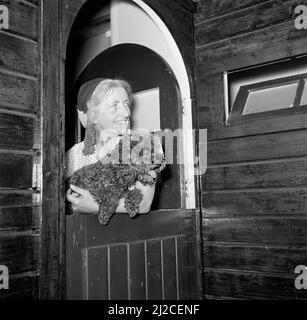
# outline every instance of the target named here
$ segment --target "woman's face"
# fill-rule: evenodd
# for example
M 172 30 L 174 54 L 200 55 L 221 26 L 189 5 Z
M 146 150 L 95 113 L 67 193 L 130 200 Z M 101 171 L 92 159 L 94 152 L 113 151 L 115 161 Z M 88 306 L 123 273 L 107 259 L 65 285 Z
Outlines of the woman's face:
M 128 95 L 125 89 L 121 87 L 116 87 L 111 89 L 111 92 L 106 95 L 106 97 L 102 98 L 97 106 L 94 107 L 94 116 L 98 132 L 100 133 L 106 130 L 118 135 L 119 134 L 125 134 L 129 128 L 130 114 L 130 103 Z

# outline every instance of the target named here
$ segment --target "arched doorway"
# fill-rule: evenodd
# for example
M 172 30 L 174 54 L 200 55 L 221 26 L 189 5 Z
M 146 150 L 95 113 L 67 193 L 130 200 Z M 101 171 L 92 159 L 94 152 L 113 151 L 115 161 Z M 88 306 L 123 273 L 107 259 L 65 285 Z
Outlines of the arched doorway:
M 67 99 L 66 104 L 66 121 L 67 125 L 66 136 L 66 149 L 70 148 L 74 144 L 81 141 L 75 141 L 77 136 L 80 135 L 82 141 L 84 137 L 84 128 L 76 123 L 75 109 L 77 92 L 82 83 L 98 77 L 107 78 L 122 78 L 128 81 L 131 85 L 135 95 L 139 95 L 145 92 L 156 90 L 158 91 L 157 103 L 159 110 L 151 111 L 151 105 L 141 106 L 139 107 L 147 111 L 143 112 L 143 119 L 139 119 L 141 124 L 145 122 L 149 113 L 157 119 L 155 129 L 170 130 L 173 132 L 182 126 L 181 119 L 181 97 L 176 79 L 170 68 L 160 56 L 148 48 L 139 45 L 131 44 L 121 44 L 108 49 L 96 56 L 83 70 L 75 82 L 73 83 L 72 88 L 66 95 Z M 184 194 L 181 194 L 181 185 L 184 184 L 182 168 L 175 161 L 173 165 L 168 165 L 162 173 L 157 187 L 155 199 L 151 210 L 166 209 L 178 209 L 182 207 Z M 175 148 L 173 157 L 177 160 L 177 148 Z M 175 137 L 174 141 L 175 147 L 177 142 Z M 77 131 L 81 130 L 81 136 Z M 65 71 L 69 73 L 69 68 Z M 147 99 L 146 103 L 150 103 Z
M 184 171 L 180 172 L 179 167 L 173 166 L 170 172 L 173 178 L 169 188 L 161 188 L 156 210 L 145 216 L 140 217 L 132 221 L 125 215 L 119 215 L 115 216 L 109 226 L 103 229 L 98 225 L 96 216 L 67 216 L 67 297 L 77 299 L 183 299 L 195 297 L 197 290 L 197 272 L 194 211 L 186 209 L 186 203 L 183 198 L 185 182 Z M 161 128 L 166 127 L 174 130 L 180 127 L 187 127 L 183 122 L 187 119 L 181 114 L 182 108 L 182 97 L 179 89 L 185 87 L 176 81 L 174 74 L 168 65 L 158 54 L 140 45 L 122 44 L 106 50 L 90 61 L 78 76 L 76 82 L 71 79 L 72 70 L 66 69 L 66 129 L 71 129 L 71 125 L 75 123 L 74 117 L 70 117 L 72 108 L 74 104 L 74 89 L 86 79 L 97 77 L 110 77 L 121 76 L 130 81 L 137 92 L 159 87 L 160 93 L 160 107 L 164 107 L 161 119 Z M 71 135 L 69 130 L 66 136 L 67 147 L 74 142 L 75 135 Z M 82 14 L 86 14 L 88 10 L 93 10 L 90 4 L 94 2 L 88 2 L 82 9 Z M 75 50 L 74 46 L 70 47 L 68 41 L 66 62 L 69 66 L 70 50 Z M 142 60 L 142 68 L 137 68 L 137 64 Z M 187 113 L 188 102 L 185 109 Z M 86 21 L 83 26 L 86 29 Z

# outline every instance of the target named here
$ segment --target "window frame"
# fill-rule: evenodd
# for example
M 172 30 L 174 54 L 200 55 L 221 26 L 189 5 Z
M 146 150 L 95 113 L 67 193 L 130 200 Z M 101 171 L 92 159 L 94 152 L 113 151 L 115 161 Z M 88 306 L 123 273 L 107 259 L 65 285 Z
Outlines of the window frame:
M 227 125 L 231 125 L 246 121 L 272 117 L 273 116 L 287 115 L 299 113 L 303 113 L 307 112 L 307 105 L 300 105 L 301 100 L 304 92 L 305 82 L 307 87 L 307 73 L 303 73 L 290 76 L 268 80 L 250 84 L 241 86 L 238 92 L 233 105 L 229 112 L 229 116 L 226 122 Z M 294 83 L 298 81 L 298 86 L 296 92 L 292 108 L 278 109 L 242 115 L 250 92 L 263 89 L 277 87 L 281 85 L 285 85 Z

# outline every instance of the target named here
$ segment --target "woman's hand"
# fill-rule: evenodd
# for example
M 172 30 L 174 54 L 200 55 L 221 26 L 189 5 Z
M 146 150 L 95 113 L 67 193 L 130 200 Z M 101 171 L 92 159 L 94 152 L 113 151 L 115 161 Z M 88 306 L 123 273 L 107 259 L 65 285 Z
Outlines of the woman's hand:
M 82 214 L 97 214 L 99 209 L 99 205 L 98 204 L 94 199 L 89 191 L 78 187 L 73 185 L 70 185 L 70 189 L 67 191 L 66 196 L 67 199 L 71 204 L 73 211 Z

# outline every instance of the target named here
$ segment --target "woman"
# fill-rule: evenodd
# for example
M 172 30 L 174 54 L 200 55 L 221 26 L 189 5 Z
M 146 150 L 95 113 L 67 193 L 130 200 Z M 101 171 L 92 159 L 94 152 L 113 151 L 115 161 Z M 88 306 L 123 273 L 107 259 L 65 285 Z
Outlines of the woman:
M 120 136 L 128 132 L 131 114 L 130 107 L 132 100 L 132 93 L 130 85 L 126 81 L 115 79 L 94 79 L 83 84 L 80 89 L 78 95 L 77 107 L 80 120 L 86 128 L 86 132 L 84 141 L 75 145 L 67 152 L 66 159 L 66 178 L 70 177 L 74 172 L 82 167 L 96 162 L 108 153 L 114 149 L 119 141 Z M 98 214 L 99 206 L 89 191 L 80 188 L 71 184 L 66 197 L 75 213 L 86 214 Z M 137 180 L 135 187 L 142 191 L 143 197 L 139 207 L 139 213 L 144 214 L 149 212 L 154 195 L 155 189 L 155 184 L 145 186 Z M 126 209 L 124 205 L 124 199 L 121 198 L 115 212 L 118 213 L 126 213 Z M 155 178 L 156 176 L 155 170 L 148 173 Z

